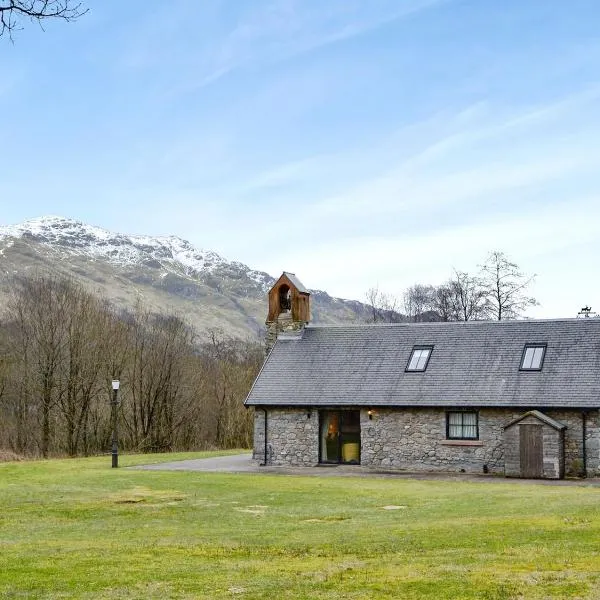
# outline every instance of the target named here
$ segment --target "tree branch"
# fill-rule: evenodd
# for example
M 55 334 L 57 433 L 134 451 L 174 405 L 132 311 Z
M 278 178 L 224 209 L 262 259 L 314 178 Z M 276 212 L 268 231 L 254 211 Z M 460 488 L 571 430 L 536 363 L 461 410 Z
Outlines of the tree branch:
M 28 18 L 32 21 L 37 21 L 40 25 L 43 20 L 50 18 L 61 19 L 68 22 L 75 20 L 87 13 L 88 9 L 83 7 L 83 3 L 71 0 L 0 0 L 0 37 L 6 33 L 12 41 L 12 32 L 23 28 L 19 26 L 19 21 L 24 18 Z

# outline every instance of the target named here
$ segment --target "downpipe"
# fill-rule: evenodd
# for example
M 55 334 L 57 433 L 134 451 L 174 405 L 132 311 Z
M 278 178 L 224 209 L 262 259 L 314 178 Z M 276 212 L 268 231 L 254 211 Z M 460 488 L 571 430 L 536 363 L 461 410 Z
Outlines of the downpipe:
M 583 464 L 581 477 L 587 478 L 587 448 L 586 444 L 587 428 L 587 411 L 582 411 L 582 460 Z

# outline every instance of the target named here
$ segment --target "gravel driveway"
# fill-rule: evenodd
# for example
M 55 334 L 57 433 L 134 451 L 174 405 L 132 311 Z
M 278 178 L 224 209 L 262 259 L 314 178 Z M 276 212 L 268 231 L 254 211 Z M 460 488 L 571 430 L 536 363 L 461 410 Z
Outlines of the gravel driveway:
M 291 467 L 259 466 L 257 461 L 253 461 L 250 453 L 179 461 L 130 467 L 134 469 L 151 470 L 239 473 L 264 473 L 286 475 L 296 475 L 325 477 L 334 476 L 351 476 L 444 481 L 531 484 L 570 486 L 600 487 L 600 478 L 583 479 L 547 480 L 507 479 L 503 477 L 488 475 L 478 475 L 458 473 L 418 473 L 412 472 L 379 470 L 357 465 L 324 465 L 312 467 Z

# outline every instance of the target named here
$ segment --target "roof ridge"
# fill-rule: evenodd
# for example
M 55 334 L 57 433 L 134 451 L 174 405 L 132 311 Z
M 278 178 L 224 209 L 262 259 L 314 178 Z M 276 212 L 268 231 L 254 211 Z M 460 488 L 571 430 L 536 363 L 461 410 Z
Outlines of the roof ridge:
M 600 318 L 591 318 L 562 317 L 558 318 L 506 320 L 480 320 L 458 321 L 405 322 L 397 323 L 360 323 L 330 324 L 310 323 L 306 325 L 306 329 L 333 329 L 352 328 L 357 329 L 371 327 L 377 328 L 424 327 L 438 326 L 449 327 L 457 327 L 489 325 L 498 326 L 511 326 L 519 324 L 575 322 L 588 323 L 596 322 L 600 326 Z

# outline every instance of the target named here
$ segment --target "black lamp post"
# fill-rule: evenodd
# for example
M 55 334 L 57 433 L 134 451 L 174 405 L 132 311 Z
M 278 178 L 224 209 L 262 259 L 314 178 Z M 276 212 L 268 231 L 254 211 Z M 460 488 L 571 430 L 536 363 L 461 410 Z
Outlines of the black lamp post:
M 113 392 L 111 406 L 112 434 L 112 446 L 111 450 L 112 458 L 112 468 L 118 468 L 118 421 L 117 417 L 118 397 L 118 393 L 120 384 L 120 380 L 112 380 L 112 388 Z

